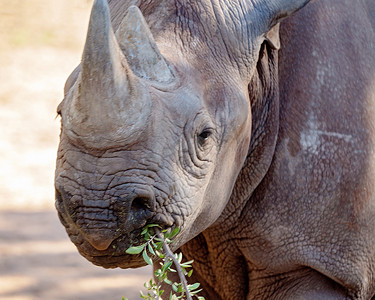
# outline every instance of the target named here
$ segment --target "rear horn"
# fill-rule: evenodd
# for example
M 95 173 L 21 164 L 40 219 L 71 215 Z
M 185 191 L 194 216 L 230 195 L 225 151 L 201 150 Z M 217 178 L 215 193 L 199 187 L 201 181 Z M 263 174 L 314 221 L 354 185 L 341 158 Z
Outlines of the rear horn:
M 130 6 L 122 22 L 116 32 L 116 36 L 119 42 L 121 49 L 125 55 L 134 73 L 138 76 L 155 82 L 166 83 L 171 81 L 174 77 L 168 64 L 160 52 L 158 48 L 151 32 L 139 8 L 135 6 Z

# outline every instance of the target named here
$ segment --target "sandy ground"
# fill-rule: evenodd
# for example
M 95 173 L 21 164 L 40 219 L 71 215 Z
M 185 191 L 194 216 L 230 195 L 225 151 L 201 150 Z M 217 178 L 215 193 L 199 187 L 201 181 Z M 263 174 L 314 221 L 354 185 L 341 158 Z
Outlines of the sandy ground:
M 69 74 L 79 62 L 84 40 L 92 0 L 0 0 L 0 83 L 0 300 L 14 299 L 27 300 L 36 299 L 121 299 L 122 295 L 131 299 L 139 299 L 138 294 L 143 284 L 151 275 L 151 271 L 148 267 L 137 270 L 107 270 L 94 266 L 79 255 L 74 246 L 69 240 L 54 211 L 54 194 L 53 181 L 55 160 L 59 130 L 59 120 L 56 116 L 56 108 L 62 97 L 62 91 L 65 80 Z

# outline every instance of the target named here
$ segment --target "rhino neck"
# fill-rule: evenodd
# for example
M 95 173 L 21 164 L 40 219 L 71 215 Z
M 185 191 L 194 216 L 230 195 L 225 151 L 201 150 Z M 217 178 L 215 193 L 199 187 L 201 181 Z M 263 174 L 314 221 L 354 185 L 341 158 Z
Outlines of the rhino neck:
M 199 293 L 207 299 L 223 300 L 226 299 L 246 299 L 249 289 L 248 269 L 246 260 L 242 255 L 239 248 L 234 244 L 233 240 L 229 239 L 222 243 L 217 243 L 219 234 L 216 230 L 209 233 L 205 231 L 194 238 L 180 248 L 186 260 L 194 260 L 194 272 L 191 278 L 189 278 L 189 282 L 200 282 L 205 288 Z M 224 254 L 228 263 L 223 264 L 221 260 Z M 220 274 L 226 274 L 222 277 Z
M 237 180 L 228 204 L 217 221 L 199 235 L 182 246 L 181 250 L 187 259 L 194 259 L 196 264 L 194 268 L 194 279 L 205 284 L 205 290 L 201 293 L 208 299 L 245 299 L 248 292 L 248 272 L 247 265 L 233 237 L 233 230 L 237 225 L 236 220 L 238 220 L 254 190 L 265 176 L 271 163 L 274 153 L 278 133 L 279 117 L 279 106 L 278 73 L 277 69 L 278 61 L 277 50 L 273 50 L 265 43 L 261 48 L 256 71 L 249 85 L 249 94 L 252 105 L 252 135 L 247 158 Z M 232 281 L 227 277 L 217 276 L 217 274 L 236 274 Z M 221 264 L 219 259 L 224 255 L 231 264 Z
M 252 104 L 252 135 L 248 155 L 241 171 L 237 178 L 233 191 L 227 206 L 220 217 L 215 224 L 219 226 L 225 223 L 225 228 L 229 228 L 226 220 L 236 220 L 241 213 L 253 192 L 265 176 L 270 166 L 274 153 L 277 139 L 279 124 L 279 100 L 278 77 L 278 54 L 277 50 L 272 50 L 265 42 L 261 47 L 256 70 L 248 87 L 249 91 L 249 97 Z

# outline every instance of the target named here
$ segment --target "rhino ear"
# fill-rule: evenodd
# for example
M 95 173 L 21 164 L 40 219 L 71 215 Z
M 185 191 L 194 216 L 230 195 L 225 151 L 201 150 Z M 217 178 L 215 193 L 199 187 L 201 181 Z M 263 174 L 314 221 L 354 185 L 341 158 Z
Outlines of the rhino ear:
M 302 8 L 308 3 L 312 0 L 271 0 L 269 4 L 269 5 L 271 12 L 271 27 L 278 23 L 279 22 L 283 19 L 289 16 L 295 12 Z
M 271 28 L 265 36 L 265 40 L 269 45 L 272 49 L 277 50 L 281 49 L 280 48 L 280 44 L 279 29 L 279 23 L 277 24 Z
M 303 7 L 311 1 L 309 0 L 271 0 L 266 2 L 266 7 L 268 8 L 269 16 L 267 13 L 268 23 L 267 27 L 269 31 L 265 34 L 264 39 L 269 45 L 272 49 L 276 50 L 280 50 L 279 26 L 279 22 L 283 19 L 289 16 Z

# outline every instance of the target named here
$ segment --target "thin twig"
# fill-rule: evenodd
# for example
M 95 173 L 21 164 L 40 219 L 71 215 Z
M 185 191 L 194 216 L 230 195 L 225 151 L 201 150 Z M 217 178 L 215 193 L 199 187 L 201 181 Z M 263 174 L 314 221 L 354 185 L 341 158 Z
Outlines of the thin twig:
M 186 294 L 186 296 L 188 300 L 192 300 L 192 298 L 188 289 L 188 286 L 187 281 L 183 272 L 181 268 L 180 264 L 174 254 L 170 249 L 168 245 L 163 236 L 158 229 L 155 229 L 156 234 L 158 238 L 163 240 L 163 248 L 165 252 L 166 257 L 169 257 L 173 262 L 175 266 L 180 279 L 182 284 L 183 284 Z

